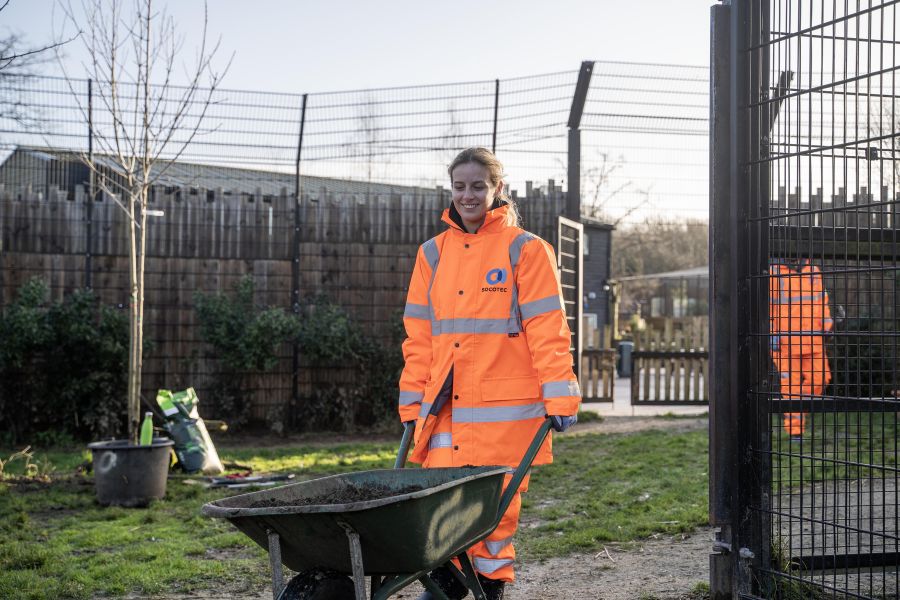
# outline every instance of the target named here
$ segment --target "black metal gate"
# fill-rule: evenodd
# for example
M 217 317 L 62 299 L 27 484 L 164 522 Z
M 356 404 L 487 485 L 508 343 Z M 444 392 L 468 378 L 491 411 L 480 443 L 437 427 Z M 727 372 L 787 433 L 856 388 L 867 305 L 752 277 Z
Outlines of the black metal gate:
M 898 524 L 900 377 L 898 330 L 900 315 L 900 270 L 897 262 L 900 237 L 900 132 L 900 103 L 897 98 L 898 9 L 896 1 L 735 0 L 712 8 L 711 146 L 711 352 L 710 517 L 719 530 L 710 563 L 712 598 L 897 598 L 900 585 L 900 528 Z
M 582 223 L 560 216 L 558 221 L 557 254 L 558 265 L 563 297 L 564 308 L 572 335 L 572 343 L 571 350 L 573 357 L 575 374 L 580 377 L 582 349 L 582 323 L 583 303 L 582 299 L 583 279 L 583 227 Z

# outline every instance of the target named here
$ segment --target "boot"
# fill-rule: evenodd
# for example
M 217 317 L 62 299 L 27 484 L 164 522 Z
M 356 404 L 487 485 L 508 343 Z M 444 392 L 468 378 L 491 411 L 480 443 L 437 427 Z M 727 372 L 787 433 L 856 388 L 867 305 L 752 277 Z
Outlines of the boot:
M 431 572 L 429 576 L 440 588 L 447 596 L 451 600 L 461 600 L 468 595 L 468 590 L 466 586 L 459 581 L 447 567 L 441 566 Z M 419 596 L 418 600 L 434 600 L 434 596 L 430 591 L 426 590 Z
M 501 580 L 496 580 L 490 579 L 478 574 L 478 579 L 485 594 L 486 600 L 502 600 L 504 596 L 505 582 Z

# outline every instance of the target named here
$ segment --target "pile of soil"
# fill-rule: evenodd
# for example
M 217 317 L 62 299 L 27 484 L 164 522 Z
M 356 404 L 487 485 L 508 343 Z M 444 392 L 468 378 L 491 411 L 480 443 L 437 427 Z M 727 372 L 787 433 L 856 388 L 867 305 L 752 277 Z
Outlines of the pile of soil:
M 346 504 L 375 500 L 412 493 L 424 489 L 421 485 L 410 485 L 400 488 L 396 488 L 378 484 L 359 484 L 361 485 L 348 486 L 332 492 L 315 496 L 288 499 L 274 498 L 266 498 L 250 503 L 249 508 L 266 508 L 319 505 Z

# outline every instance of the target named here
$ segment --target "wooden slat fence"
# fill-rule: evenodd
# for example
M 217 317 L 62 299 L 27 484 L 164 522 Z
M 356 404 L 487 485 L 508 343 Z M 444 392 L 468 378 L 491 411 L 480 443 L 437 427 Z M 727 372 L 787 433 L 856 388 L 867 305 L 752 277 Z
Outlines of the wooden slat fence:
M 152 193 L 152 207 L 165 213 L 148 224 L 145 335 L 154 345 L 145 355 L 143 393 L 152 398 L 158 388 L 195 387 L 206 407 L 204 414 L 215 419 L 216 402 L 211 393 L 215 364 L 200 336 L 194 305 L 194 292 L 228 292 L 243 276 L 253 276 L 257 303 L 292 310 L 292 263 L 296 256 L 299 267 L 297 286 L 301 300 L 322 293 L 347 310 L 362 330 L 393 344 L 392 327 L 402 314 L 408 283 L 419 245 L 444 228 L 439 215 L 450 199 L 449 190 L 401 187 L 373 193 L 307 188 L 300 199 L 300 241 L 293 249 L 294 198 L 287 188 L 251 194 L 225 188 L 159 187 Z M 103 303 L 125 309 L 128 305 L 128 240 L 126 223 L 121 210 L 107 198 L 94 202 L 89 212 L 84 185 L 75 185 L 70 190 L 28 185 L 0 185 L 0 308 L 12 301 L 18 288 L 32 277 L 41 277 L 50 287 L 51 299 L 58 300 L 89 282 Z M 359 386 L 357 371 L 344 365 L 314 370 L 301 363 L 297 375 L 299 399 L 292 399 L 293 371 L 290 346 L 283 347 L 278 365 L 272 372 L 255 377 L 244 401 L 251 403 L 253 417 L 262 420 L 303 406 L 305 399 L 326 385 Z M 565 192 L 551 181 L 544 187 L 528 187 L 526 195 L 517 197 L 526 228 L 554 244 Z
M 616 360 L 616 351 L 611 347 L 611 327 L 603 327 L 603 335 L 601 340 L 601 330 L 595 328 L 583 327 L 585 334 L 580 375 L 580 380 L 583 402 L 597 402 L 612 403 L 614 399 L 614 391 Z
M 662 330 L 647 330 L 635 336 L 635 347 L 631 357 L 633 361 L 631 387 L 632 405 L 707 405 L 709 400 L 708 361 L 708 318 L 693 318 L 681 321 L 668 320 Z

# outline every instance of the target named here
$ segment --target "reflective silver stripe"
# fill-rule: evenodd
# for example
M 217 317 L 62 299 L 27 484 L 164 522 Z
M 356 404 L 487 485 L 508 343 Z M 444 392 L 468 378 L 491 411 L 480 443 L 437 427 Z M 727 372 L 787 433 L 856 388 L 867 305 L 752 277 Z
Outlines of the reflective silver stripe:
M 431 293 L 440 257 L 437 246 L 436 238 L 431 238 L 422 245 L 423 252 L 432 270 L 428 285 L 427 294 L 428 303 L 427 307 L 428 313 L 428 317 L 432 323 L 432 328 L 434 327 L 435 319 L 433 304 L 431 298 Z
M 787 373 L 781 373 L 781 378 L 783 379 L 787 379 L 791 376 Z
M 436 335 L 458 333 L 508 333 L 510 326 L 510 319 L 490 319 L 460 318 L 458 319 L 452 319 L 432 320 L 432 335 Z
M 448 432 L 446 433 L 439 433 L 432 435 L 429 441 L 429 450 L 439 448 L 447 448 L 452 447 L 452 434 Z
M 483 423 L 516 421 L 544 417 L 546 413 L 543 402 L 514 406 L 467 408 L 452 408 L 452 420 L 456 423 Z
M 782 335 L 793 336 L 815 336 L 822 335 L 825 333 L 821 330 L 796 330 L 792 331 L 787 331 Z
M 520 257 L 522 248 L 525 243 L 538 238 L 529 232 L 524 232 L 515 237 L 509 248 L 509 255 L 511 270 L 510 276 L 511 280 L 511 291 L 510 324 L 507 333 L 517 333 L 523 331 L 522 322 L 522 317 L 518 300 L 518 287 L 516 283 L 516 270 Z
M 824 293 L 817 293 L 819 294 L 807 295 L 802 295 L 792 296 L 782 295 L 777 304 L 783 305 L 788 304 L 797 304 L 805 302 L 812 302 L 820 300 L 824 298 Z
M 473 561 L 473 565 L 476 571 L 487 574 L 490 574 L 503 567 L 511 565 L 514 563 L 514 559 L 493 559 L 477 557 L 474 557 Z
M 490 553 L 495 556 L 504 548 L 512 542 L 512 536 L 504 539 L 495 541 L 487 540 L 484 542 L 486 547 Z
M 403 406 L 421 402 L 424 396 L 424 394 L 420 392 L 400 391 L 399 394 L 399 405 Z
M 439 254 L 435 238 L 431 238 L 422 245 L 423 252 L 433 272 L 436 268 L 439 260 Z
M 540 314 L 563 309 L 558 295 L 553 296 L 530 302 L 520 305 L 520 312 L 523 320 L 531 318 Z
M 430 313 L 428 305 L 423 305 L 411 303 L 407 303 L 405 307 L 404 318 L 426 319 L 430 319 Z
M 514 270 L 518 263 L 521 253 L 522 248 L 527 242 L 537 238 L 538 237 L 528 232 L 523 232 L 516 237 L 510 245 L 509 252 L 511 268 Z
M 544 383 L 542 386 L 543 399 L 571 396 L 579 396 L 581 395 L 577 380 L 568 380 L 566 381 L 557 381 Z
M 425 403 L 423 402 L 420 409 L 419 416 L 420 418 L 424 418 L 428 415 L 432 405 L 432 403 Z

